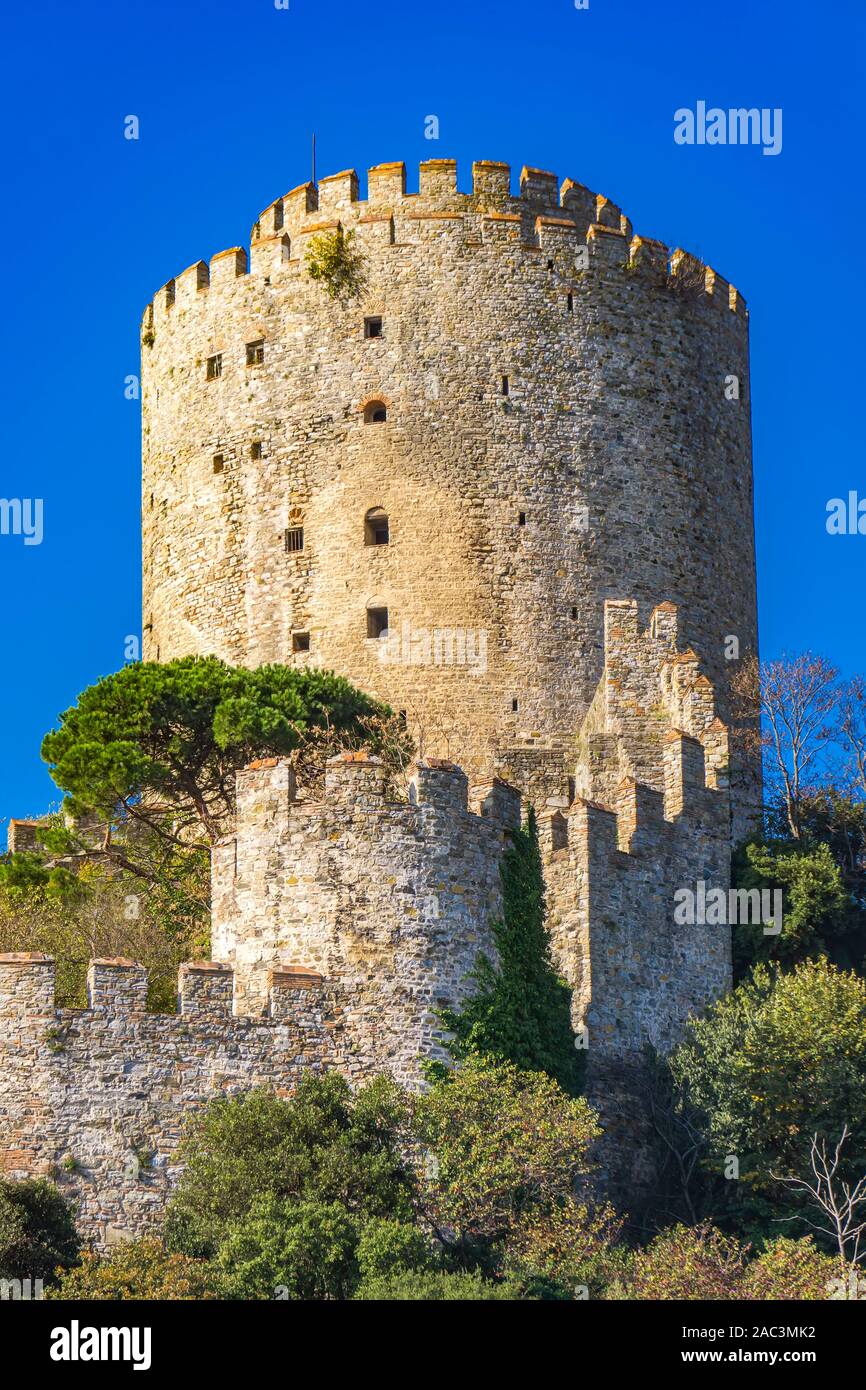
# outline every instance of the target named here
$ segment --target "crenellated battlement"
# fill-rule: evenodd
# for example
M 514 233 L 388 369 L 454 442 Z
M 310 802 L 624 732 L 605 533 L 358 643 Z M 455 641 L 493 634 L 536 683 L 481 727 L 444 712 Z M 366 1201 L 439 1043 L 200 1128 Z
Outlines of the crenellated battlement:
M 147 1013 L 148 971 L 137 962 L 123 958 L 90 960 L 87 975 L 87 1007 L 83 1009 L 58 1009 L 55 998 L 55 963 L 53 958 L 39 953 L 11 953 L 0 956 L 0 1018 L 19 1021 L 55 1016 L 82 1027 L 102 1022 L 107 1014 L 116 1023 L 143 1018 Z M 230 964 L 217 961 L 184 962 L 178 969 L 177 1015 L 151 1015 L 167 1024 L 169 1019 L 216 1022 L 244 1017 L 235 1011 L 235 971 Z M 327 998 L 327 986 L 321 975 L 305 966 L 283 965 L 269 973 L 265 1011 L 256 1015 L 286 1023 L 307 1017 L 314 994 L 320 1013 Z
M 301 966 L 274 969 L 269 976 L 267 1013 L 255 1018 L 239 1016 L 233 1009 L 234 971 L 220 962 L 190 962 L 179 969 L 177 1014 L 146 1013 L 147 972 L 134 961 L 119 959 L 90 962 L 87 1009 L 56 1008 L 53 959 L 35 954 L 0 955 L 0 1172 L 14 1179 L 45 1177 L 55 1181 L 77 1208 L 77 1221 L 85 1237 L 103 1248 L 150 1230 L 159 1222 L 180 1169 L 176 1151 L 187 1120 L 209 1100 L 263 1086 L 285 1095 L 292 1091 L 306 1072 L 335 1066 L 341 1049 L 341 1022 L 333 988 L 318 973 Z
M 610 1135 L 621 1135 L 610 1150 L 616 1166 L 633 1165 L 619 1180 L 632 1185 L 645 1180 L 638 1167 L 646 1146 L 646 1117 L 639 1104 L 641 1059 L 647 1043 L 665 1052 L 677 1043 L 686 1020 L 731 987 L 731 941 L 728 927 L 679 925 L 675 913 L 678 893 L 696 890 L 698 882 L 726 888 L 730 884 L 731 830 L 728 729 L 715 712 L 715 692 L 694 650 L 683 645 L 685 624 L 679 607 L 668 600 L 655 606 L 644 623 L 636 601 L 607 599 L 604 606 L 604 668 L 578 738 L 572 805 L 547 811 L 539 824 L 554 948 L 564 976 L 573 987 L 573 1019 L 588 1041 L 589 1091 L 603 1111 Z
M 623 779 L 634 779 L 664 795 L 664 815 L 669 821 L 705 804 L 707 791 L 726 794 L 718 799 L 719 813 L 729 816 L 728 767 L 730 753 L 727 726 L 717 717 L 714 687 L 702 671 L 699 658 L 691 648 L 679 649 L 680 622 L 678 606 L 666 601 L 653 609 L 647 628 L 642 628 L 635 600 L 608 600 L 604 604 L 604 667 L 597 691 L 578 735 L 578 768 L 575 775 L 576 790 L 586 799 L 613 807 Z
M 596 265 L 618 266 L 674 288 L 688 280 L 694 298 L 746 318 L 745 302 L 730 282 L 683 251 L 633 234 L 630 220 L 615 203 L 568 178 L 561 183 L 554 173 L 527 167 L 521 169 L 518 194 L 512 194 L 510 165 L 483 160 L 473 164 L 471 193 L 459 191 L 457 161 L 440 159 L 421 162 L 418 192 L 407 192 L 405 165 L 401 162 L 376 165 L 367 172 L 368 196 L 362 200 L 357 172 L 350 169 L 304 184 L 268 205 L 253 225 L 249 255 L 241 246 L 218 252 L 208 264 L 201 260 L 165 284 L 144 311 L 143 332 L 149 336 L 176 311 L 184 312 L 215 292 L 231 294 L 237 280 L 289 286 L 301 276 L 308 239 L 326 230 L 348 229 L 358 234 L 360 249 L 422 247 L 427 240 L 448 237 L 463 255 L 492 246 L 512 247 L 525 252 L 553 252 L 560 261 L 562 273 L 577 276 Z

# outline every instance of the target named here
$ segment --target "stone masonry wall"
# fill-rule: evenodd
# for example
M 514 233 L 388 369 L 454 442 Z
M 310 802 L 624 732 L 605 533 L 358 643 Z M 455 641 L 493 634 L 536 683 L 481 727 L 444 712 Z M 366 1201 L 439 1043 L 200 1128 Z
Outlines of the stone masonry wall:
M 640 1076 L 643 1050 L 648 1043 L 664 1054 L 680 1040 L 686 1020 L 732 988 L 731 928 L 718 925 L 679 925 L 674 921 L 675 895 L 679 889 L 729 888 L 731 851 L 727 729 L 715 715 L 714 693 L 693 652 L 677 650 L 678 612 L 672 604 L 659 605 L 644 631 L 634 602 L 608 602 L 605 613 L 605 670 L 581 735 L 577 780 L 581 791 L 568 811 L 548 814 L 540 823 L 552 937 L 560 968 L 574 989 L 574 1024 L 587 1030 L 589 1096 L 603 1113 L 607 1149 L 621 1185 L 633 1192 L 647 1182 L 647 1119 Z
M 147 973 L 131 961 L 92 961 L 88 978 L 89 1007 L 85 1010 L 55 1009 L 53 960 L 36 955 L 0 955 L 0 1173 L 15 1180 L 40 1176 L 53 1179 L 78 1208 L 78 1225 L 86 1238 L 101 1247 L 145 1232 L 157 1225 L 178 1172 L 177 1149 L 186 1120 L 207 1100 L 263 1085 L 288 1095 L 305 1071 L 333 1065 L 340 1020 L 327 986 L 313 972 L 278 970 L 271 975 L 267 1017 L 248 1018 L 233 1015 L 233 974 L 228 966 L 208 962 L 185 965 L 180 970 L 178 1015 L 145 1013 Z
M 449 764 L 419 765 L 409 775 L 407 801 L 386 801 L 384 770 L 377 760 L 349 753 L 328 764 L 324 802 L 295 801 L 291 767 L 284 761 L 267 761 L 237 774 L 237 832 L 215 848 L 213 864 L 213 952 L 235 967 L 240 1009 L 254 1014 L 266 1005 L 268 972 L 276 965 L 294 962 L 322 973 L 333 985 L 341 1019 L 338 1063 L 347 1075 L 388 1070 L 410 1086 L 419 1083 L 418 1058 L 441 1055 L 437 1009 L 458 1006 L 470 988 L 468 976 L 480 951 L 496 959 L 490 925 L 501 909 L 500 863 L 507 827 L 519 824 L 520 795 L 500 782 L 472 789 L 477 812 L 468 810 L 466 774 Z
M 214 653 L 237 663 L 321 663 L 405 711 L 424 755 L 452 757 L 474 778 L 523 770 L 535 800 L 565 796 L 575 740 L 602 672 L 604 600 L 626 593 L 637 600 L 644 620 L 662 597 L 680 605 L 726 717 L 725 636 L 736 634 L 744 651 L 756 644 L 747 314 L 742 297 L 716 272 L 633 232 L 621 209 L 573 181 L 527 167 L 513 196 L 507 164 L 475 163 L 471 193 L 458 192 L 456 162 L 438 159 L 421 165 L 419 192 L 408 193 L 402 163 L 371 169 L 366 200 L 351 170 L 296 189 L 267 207 L 253 229 L 251 251 L 236 247 L 191 266 L 156 294 L 143 324 L 143 494 L 145 658 L 162 660 L 184 653 Z M 365 258 L 366 285 L 360 300 L 334 305 L 306 273 L 304 257 L 312 235 L 339 227 L 352 231 Z M 368 608 L 386 608 L 395 643 L 387 649 L 367 634 Z M 365 544 L 365 516 L 376 507 L 389 516 L 389 544 Z M 284 532 L 302 526 L 303 549 L 286 553 Z M 365 423 L 374 400 L 387 406 L 385 423 Z M 365 337 L 365 319 L 381 317 L 381 336 Z M 740 400 L 726 400 L 725 381 L 739 378 Z M 220 354 L 221 373 L 208 379 L 208 360 Z
M 450 763 L 419 764 L 409 773 L 406 801 L 386 801 L 384 771 L 377 760 L 350 753 L 329 763 L 323 803 L 295 802 L 291 767 L 274 759 L 239 772 L 237 833 L 217 846 L 213 860 L 213 947 L 218 960 L 181 967 L 177 1015 L 146 1013 L 147 973 L 132 960 L 91 962 L 87 1010 L 55 1008 L 53 960 L 30 954 L 0 956 L 0 1172 L 14 1178 L 50 1176 L 76 1204 L 82 1234 L 100 1248 L 157 1226 L 179 1171 L 177 1149 L 188 1119 L 209 1099 L 262 1086 L 289 1095 L 305 1071 L 335 1067 L 356 1084 L 387 1071 L 409 1086 L 419 1085 L 421 1058 L 443 1055 L 437 1009 L 459 1005 L 471 987 L 468 975 L 482 949 L 495 960 L 490 924 L 501 908 L 500 862 L 507 830 L 520 822 L 520 796 L 500 781 L 474 787 L 470 811 L 466 776 Z

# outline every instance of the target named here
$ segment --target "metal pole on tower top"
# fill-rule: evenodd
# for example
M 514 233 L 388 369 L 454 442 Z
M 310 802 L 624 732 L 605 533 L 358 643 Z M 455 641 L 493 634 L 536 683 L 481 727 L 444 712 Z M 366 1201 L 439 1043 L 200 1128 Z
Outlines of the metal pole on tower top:
M 315 186 L 316 183 L 316 136 L 314 132 L 312 136 L 312 181 Z

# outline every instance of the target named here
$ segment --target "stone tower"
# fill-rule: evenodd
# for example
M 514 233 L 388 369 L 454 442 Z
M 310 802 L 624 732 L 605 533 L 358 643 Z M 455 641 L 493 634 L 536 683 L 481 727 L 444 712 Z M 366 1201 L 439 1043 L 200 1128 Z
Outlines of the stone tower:
M 423 163 L 418 194 L 408 194 L 402 163 L 371 169 L 366 202 L 351 171 L 300 188 L 271 204 L 255 224 L 250 255 L 234 247 L 170 280 L 148 308 L 142 331 L 145 658 L 214 653 L 235 664 L 312 663 L 334 669 L 404 712 L 420 746 L 403 795 L 395 796 L 375 758 L 343 753 L 328 764 L 322 799 L 297 798 L 288 760 L 263 760 L 237 772 L 237 824 L 212 853 L 213 958 L 180 968 L 178 1014 L 147 1013 L 147 973 L 131 959 L 91 961 L 86 1011 L 56 1007 L 53 961 L 36 953 L 0 956 L 0 1170 L 14 1177 L 54 1175 L 78 1204 L 80 1226 L 101 1245 L 153 1228 L 178 1175 L 183 1122 L 211 1098 L 263 1085 L 287 1094 L 309 1070 L 338 1069 L 354 1082 L 388 1071 L 408 1086 L 421 1084 L 423 1060 L 442 1056 L 441 1010 L 466 1000 L 479 951 L 495 959 L 501 859 L 526 800 L 537 807 L 552 947 L 572 990 L 576 1040 L 588 1046 L 587 1091 L 603 1116 L 606 1172 L 630 1200 L 653 1181 L 643 1060 L 647 1044 L 669 1050 L 690 1017 L 731 986 L 731 929 L 699 914 L 686 926 L 674 908 L 680 893 L 729 888 L 731 848 L 758 805 L 759 782 L 731 731 L 727 672 L 757 642 L 746 311 L 737 290 L 686 254 L 636 236 L 618 208 L 573 182 L 525 168 L 514 198 L 507 165 L 476 163 L 471 194 L 458 192 L 454 161 Z M 312 235 L 343 228 L 363 257 L 364 293 L 336 304 L 308 274 L 305 253 Z
M 422 163 L 418 193 L 408 193 L 402 163 L 370 169 L 366 201 L 351 170 L 299 188 L 268 206 L 253 227 L 251 252 L 232 247 L 169 281 L 146 311 L 142 337 L 145 658 L 214 653 L 235 664 L 313 663 L 334 669 L 406 713 L 424 755 L 454 759 L 473 780 L 499 774 L 544 806 L 567 805 L 574 796 L 576 742 L 603 674 L 605 600 L 634 599 L 643 625 L 662 601 L 678 606 L 681 639 L 698 652 L 726 720 L 726 638 L 754 650 L 757 641 L 749 405 L 748 320 L 743 299 L 722 277 L 684 254 L 633 234 L 621 209 L 577 183 L 525 167 L 514 197 L 508 165 L 476 162 L 471 193 L 458 192 L 455 161 Z M 334 303 L 306 271 L 305 252 L 313 235 L 340 228 L 352 232 L 365 269 L 363 293 L 346 304 Z M 755 800 L 755 778 L 734 797 L 734 835 L 741 833 Z

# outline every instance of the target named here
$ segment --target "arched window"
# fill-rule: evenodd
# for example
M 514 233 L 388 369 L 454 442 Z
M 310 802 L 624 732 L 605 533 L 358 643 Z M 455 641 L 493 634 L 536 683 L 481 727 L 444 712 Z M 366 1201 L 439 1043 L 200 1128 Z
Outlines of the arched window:
M 382 508 L 376 507 L 369 509 L 365 516 L 364 527 L 365 545 L 372 545 L 376 546 L 389 544 L 390 538 L 389 521 L 388 517 Z
M 367 403 L 364 409 L 364 424 L 383 423 L 387 421 L 387 407 L 384 401 L 380 400 L 375 400 Z

